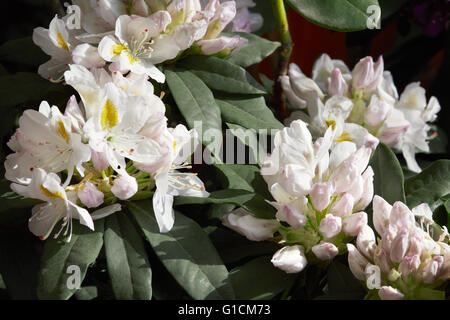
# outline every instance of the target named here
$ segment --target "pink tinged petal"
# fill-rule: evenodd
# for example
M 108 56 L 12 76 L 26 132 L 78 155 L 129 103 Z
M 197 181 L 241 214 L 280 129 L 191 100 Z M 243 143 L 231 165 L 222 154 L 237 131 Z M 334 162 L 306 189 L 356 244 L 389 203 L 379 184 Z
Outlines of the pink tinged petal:
M 243 210 L 237 210 L 234 212 L 232 212 L 223 216 L 222 221 L 223 225 L 235 231 L 244 236 L 248 239 L 252 241 L 263 241 L 269 238 L 273 237 L 273 235 L 278 229 L 280 225 L 277 220 L 265 219 L 260 219 L 255 217 L 251 214 Z
M 377 195 L 375 195 L 373 199 L 373 221 L 375 229 L 381 237 L 386 233 L 389 222 L 392 206 L 382 198 Z
M 374 260 L 375 264 L 380 267 L 381 271 L 386 274 L 388 274 L 392 268 L 392 265 L 389 256 L 388 252 L 384 249 L 382 248 L 377 252 L 375 253 Z
M 302 109 L 306 108 L 307 104 L 304 100 L 297 96 L 293 89 L 291 85 L 289 76 L 285 75 L 280 77 L 282 87 L 285 94 L 290 104 L 294 107 L 298 109 Z
M 378 126 L 381 122 L 385 120 L 389 112 L 393 107 L 392 105 L 385 101 L 381 100 L 378 96 L 374 94 L 371 98 L 370 103 L 366 110 L 365 115 L 365 122 L 371 126 Z
M 401 262 L 407 251 L 409 246 L 409 232 L 404 230 L 398 234 L 392 242 L 391 246 L 390 255 L 391 261 L 397 263 Z
M 314 206 L 318 211 L 322 211 L 327 208 L 330 202 L 330 198 L 332 195 L 334 191 L 334 187 L 332 183 L 316 183 L 312 188 L 311 192 L 310 190 L 310 195 L 312 199 L 312 202 Z
M 276 252 L 272 258 L 271 262 L 272 262 L 274 266 L 288 273 L 299 273 L 305 268 L 307 264 L 307 260 L 305 256 L 303 247 L 298 245 L 288 246 L 284 247 Z
M 321 221 L 319 227 L 319 232 L 326 238 L 332 238 L 338 235 L 340 232 L 342 228 L 342 219 L 339 217 L 334 216 L 331 214 L 327 214 Z
M 49 203 L 36 205 L 32 209 L 32 218 L 29 219 L 28 225 L 29 229 L 34 235 L 39 237 L 41 240 L 45 240 L 50 234 L 57 223 L 62 217 L 63 212 L 60 210 L 55 210 L 54 206 Z
M 366 267 L 369 262 L 357 249 L 354 245 L 350 244 L 347 244 L 348 256 L 348 261 L 350 269 L 355 277 L 359 280 L 364 281 L 366 278 L 365 271 Z
M 196 43 L 201 47 L 203 54 L 208 55 L 213 55 L 218 53 L 223 50 L 228 49 L 234 52 L 238 52 L 235 50 L 241 47 L 249 41 L 242 37 L 238 36 L 232 37 L 227 37 L 223 36 L 218 38 L 213 39 L 201 40 Z
M 417 273 L 415 272 L 419 269 L 421 262 L 420 257 L 417 255 L 413 255 L 411 256 L 406 256 L 404 257 L 399 265 L 399 271 L 402 275 L 402 277 L 406 277 L 407 275 Z
M 299 228 L 303 227 L 306 223 L 306 216 L 301 212 L 300 212 L 290 205 L 283 205 L 277 212 L 276 217 L 281 221 L 287 222 L 290 225 L 295 228 Z
M 416 255 L 420 257 L 422 252 L 424 249 L 424 243 L 425 239 L 422 231 L 413 231 L 410 238 L 409 248 L 407 254 L 408 255 Z
M 126 200 L 130 198 L 135 195 L 138 190 L 138 186 L 137 182 L 135 178 L 127 175 L 121 175 L 113 181 L 113 185 L 111 189 L 111 191 L 115 196 L 121 200 Z
M 368 85 L 368 89 L 373 90 L 375 90 L 378 86 L 383 78 L 384 66 L 384 60 L 382 56 L 380 56 L 374 66 L 374 71 L 372 80 Z
M 81 44 L 76 47 L 72 52 L 72 59 L 75 64 L 84 66 L 89 69 L 94 68 L 103 68 L 106 62 L 99 54 L 97 48 L 92 46 L 88 44 Z
M 312 251 L 318 259 L 324 261 L 333 259 L 338 253 L 339 251 L 337 247 L 334 244 L 327 242 L 322 241 L 322 242 L 312 247 Z
M 376 241 L 374 231 L 367 225 L 362 228 L 363 229 L 359 233 L 356 240 L 356 244 L 359 251 L 368 259 L 373 260 L 373 255 L 375 251 L 376 247 Z
M 372 167 L 369 166 L 364 173 L 362 177 L 363 181 L 362 189 L 363 189 L 361 197 L 358 201 L 355 206 L 355 210 L 363 210 L 369 205 L 373 198 L 374 194 L 374 190 L 373 181 L 374 173 Z
M 164 193 L 157 189 L 153 197 L 153 208 L 158 225 L 161 233 L 165 233 L 169 232 L 172 228 L 174 224 L 174 219 L 175 219 L 174 215 L 173 204 L 174 197 L 170 195 Z
M 442 256 L 434 256 L 428 263 L 424 268 L 422 271 L 421 276 L 424 282 L 428 284 L 430 284 L 434 283 L 439 276 L 439 275 L 444 263 L 444 257 Z
M 404 295 L 399 290 L 394 288 L 390 286 L 384 286 L 379 289 L 378 294 L 382 301 L 383 300 L 402 300 L 404 299 Z
M 99 206 L 103 203 L 104 199 L 104 194 L 97 189 L 91 182 L 87 182 L 82 190 L 78 191 L 77 195 L 80 200 L 86 207 L 90 208 L 94 208 Z
M 345 96 L 348 90 L 348 85 L 347 83 L 343 77 L 340 69 L 336 68 L 332 71 L 332 72 L 329 85 L 328 90 L 331 95 L 341 96 Z
M 343 217 L 352 213 L 353 211 L 354 201 L 353 197 L 350 193 L 346 193 L 338 199 L 333 205 L 331 209 L 331 213 L 334 215 L 339 217 Z
M 415 225 L 415 219 L 413 214 L 405 204 L 399 201 L 398 201 L 393 204 L 392 210 L 390 214 L 390 224 L 392 224 L 396 226 L 399 230 L 408 230 L 412 229 Z
M 367 214 L 364 212 L 357 212 L 359 213 L 355 213 L 344 219 L 343 224 L 343 230 L 347 235 L 352 236 L 357 236 L 361 231 L 367 224 L 367 219 L 368 221 Z
M 363 88 L 369 85 L 369 83 L 373 80 L 374 74 L 373 60 L 372 57 L 368 57 L 361 59 L 356 65 L 352 73 L 353 81 L 353 87 L 358 88 Z
M 109 163 L 107 158 L 105 154 L 102 152 L 98 152 L 94 150 L 91 147 L 91 159 L 93 162 L 95 169 L 99 171 L 102 171 L 109 167 Z

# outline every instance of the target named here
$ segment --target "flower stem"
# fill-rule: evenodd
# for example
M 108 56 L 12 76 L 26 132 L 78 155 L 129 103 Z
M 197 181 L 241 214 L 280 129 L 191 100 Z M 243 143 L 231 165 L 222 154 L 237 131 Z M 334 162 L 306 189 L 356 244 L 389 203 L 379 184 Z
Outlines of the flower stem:
M 278 64 L 276 73 L 275 74 L 275 84 L 274 93 L 275 105 L 279 119 L 282 120 L 289 116 L 290 112 L 287 108 L 286 103 L 286 98 L 282 89 L 280 76 L 286 75 L 288 70 L 289 61 L 292 53 L 293 44 L 289 29 L 287 15 L 284 3 L 284 0 L 271 0 L 274 15 L 277 27 L 279 39 L 281 46 L 279 50 Z

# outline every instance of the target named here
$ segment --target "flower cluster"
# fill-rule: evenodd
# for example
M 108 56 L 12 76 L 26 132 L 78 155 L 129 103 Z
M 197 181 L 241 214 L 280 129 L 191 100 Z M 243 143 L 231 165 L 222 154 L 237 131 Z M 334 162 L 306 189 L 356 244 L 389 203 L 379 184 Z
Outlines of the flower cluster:
M 380 197 L 375 196 L 373 200 L 373 220 L 375 229 L 380 236 L 377 243 L 373 229 L 366 225 L 363 230 L 358 236 L 356 243 L 357 247 L 347 243 L 349 254 L 348 259 L 350 268 L 355 277 L 360 280 L 366 280 L 371 276 L 375 266 L 378 271 L 375 275 L 380 277 L 373 282 L 379 281 L 378 295 L 382 300 L 441 298 L 432 295 L 433 292 L 440 293 L 434 290 L 450 279 L 450 256 L 449 235 L 446 229 L 442 229 L 432 221 L 432 209 L 426 204 L 421 204 L 411 210 L 401 202 L 395 202 L 392 206 Z
M 439 101 L 434 96 L 427 102 L 425 91 L 418 83 L 410 83 L 399 97 L 391 73 L 384 70 L 384 64 L 381 56 L 375 64 L 371 57 L 362 58 L 351 72 L 341 60 L 333 60 L 325 54 L 318 59 L 314 66 L 311 78 L 306 77 L 297 65 L 291 63 L 288 75 L 281 78 L 283 88 L 291 105 L 298 109 L 306 109 L 307 113 L 300 111 L 295 111 L 287 121 L 302 119 L 310 123 L 311 131 L 317 136 L 321 136 L 329 126 L 337 127 L 337 141 L 353 141 L 360 145 L 369 145 L 373 143 L 374 139 L 378 139 L 390 147 L 402 151 L 404 157 L 410 170 L 417 172 L 422 171 L 415 159 L 415 152 L 429 152 L 428 142 L 434 135 L 429 133 L 431 129 L 429 124 L 435 120 L 440 109 Z
M 164 102 L 155 93 L 149 78 L 161 82 L 165 81 L 164 74 L 155 66 L 184 54 L 228 54 L 245 42 L 243 38 L 219 36 L 237 14 L 235 1 L 223 2 L 211 0 L 203 10 L 199 0 L 151 1 L 73 1 L 82 11 L 81 19 L 82 29 L 69 29 L 70 17 L 54 18 L 48 29 L 36 28 L 32 39 L 52 58 L 38 69 L 40 74 L 53 80 L 63 80 L 77 91 L 81 99 L 71 96 L 63 114 L 58 107 L 42 102 L 38 110 L 26 110 L 19 120 L 19 127 L 7 144 L 13 152 L 5 161 L 5 177 L 12 182 L 11 188 L 20 195 L 44 202 L 35 206 L 29 224 L 30 231 L 45 240 L 60 221 L 62 225 L 55 238 L 62 232 L 70 240 L 73 218 L 79 219 L 81 224 L 93 229 L 94 221 L 122 209 L 117 200 L 139 199 L 153 195 L 153 208 L 161 232 L 168 232 L 174 224 L 173 197 L 180 195 L 207 197 L 203 182 L 194 174 L 185 171 L 191 168 L 187 161 L 199 143 L 196 130 L 189 131 L 184 125 L 168 128 Z M 240 7 L 245 9 L 253 3 L 246 2 Z
M 164 75 L 155 65 L 172 60 L 185 54 L 228 55 L 248 41 L 240 36 L 229 37 L 219 35 L 231 22 L 236 23 L 239 30 L 249 30 L 251 18 L 247 8 L 251 3 L 244 4 L 237 9 L 234 1 L 221 2 L 217 0 L 210 0 L 203 8 L 199 0 L 174 0 L 169 3 L 164 0 L 107 0 L 95 1 L 73 0 L 73 4 L 81 9 L 80 28 L 74 28 L 70 15 L 60 18 L 55 16 L 48 29 L 36 28 L 33 35 L 33 41 L 51 56 L 51 60 L 39 67 L 39 75 L 54 81 L 60 80 L 69 64 L 83 65 L 87 68 L 101 68 L 108 65 L 109 70 L 124 73 L 130 71 L 135 74 L 146 75 L 161 83 L 165 81 Z M 235 21 L 236 13 L 245 11 L 248 13 L 239 13 L 239 19 Z
M 271 239 L 285 246 L 273 256 L 272 262 L 275 266 L 289 273 L 300 272 L 306 265 L 308 261 L 315 262 L 332 260 L 338 254 L 346 252 L 346 243 L 359 234 L 367 224 L 367 214 L 363 211 L 371 201 L 373 196 L 373 170 L 368 164 L 372 152 L 371 148 L 364 146 L 358 147 L 354 142 L 346 141 L 334 144 L 337 132 L 331 126 L 326 130 L 325 135 L 314 142 L 305 122 L 296 119 L 290 126 L 276 133 L 273 153 L 267 157 L 261 172 L 275 201 L 270 203 L 277 209 L 276 219 L 271 220 L 259 219 L 240 209 L 224 216 L 223 223 L 227 226 L 246 236 L 250 240 L 258 241 Z

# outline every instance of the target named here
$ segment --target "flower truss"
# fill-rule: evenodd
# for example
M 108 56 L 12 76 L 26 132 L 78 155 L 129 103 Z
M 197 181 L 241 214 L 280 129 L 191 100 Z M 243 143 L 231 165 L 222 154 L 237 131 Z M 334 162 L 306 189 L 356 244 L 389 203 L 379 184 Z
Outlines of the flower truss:
M 251 27 L 257 28 L 261 24 L 252 17 L 247 9 L 252 3 L 242 3 L 237 7 L 234 1 L 221 2 L 217 0 L 211 0 L 202 7 L 200 0 L 181 0 L 171 1 L 169 5 L 164 1 L 149 1 L 108 0 L 96 1 L 74 0 L 73 3 L 81 8 L 81 29 L 70 29 L 67 24 L 68 16 L 60 18 L 55 16 L 48 29 L 38 28 L 34 31 L 33 41 L 51 56 L 51 60 L 39 67 L 39 75 L 54 81 L 60 80 L 70 64 L 82 65 L 88 68 L 99 68 L 107 66 L 109 70 L 124 73 L 131 71 L 133 74 L 146 75 L 161 83 L 165 81 L 164 74 L 155 66 L 161 63 L 174 60 L 182 55 L 194 54 L 215 55 L 228 55 L 248 41 L 240 36 L 229 37 L 219 35 L 229 25 L 240 31 L 250 31 Z
M 319 136 L 330 126 L 336 127 L 339 133 L 336 137 L 338 141 L 354 141 L 359 145 L 372 143 L 377 138 L 390 147 L 402 152 L 409 169 L 415 172 L 422 171 L 415 159 L 415 152 L 429 152 L 428 141 L 436 135 L 430 134 L 431 128 L 429 124 L 435 120 L 440 109 L 439 101 L 434 96 L 427 102 L 425 91 L 418 83 L 410 83 L 399 98 L 391 73 L 384 70 L 384 64 L 381 56 L 375 64 L 371 56 L 361 59 L 351 72 L 341 60 L 333 60 L 325 53 L 317 61 L 314 66 L 311 78 L 306 77 L 297 65 L 291 63 L 287 77 L 282 75 L 282 84 L 291 105 L 297 109 L 306 109 L 307 113 L 300 111 L 295 111 L 287 122 L 297 119 L 303 119 L 309 123 L 313 133 Z
M 443 291 L 436 290 L 450 278 L 450 256 L 449 235 L 446 228 L 439 227 L 432 219 L 432 212 L 428 204 L 422 204 L 410 210 L 403 202 L 395 202 L 392 206 L 379 196 L 375 196 L 373 202 L 373 218 L 375 229 L 380 237 L 376 242 L 374 231 L 369 226 L 365 226 L 356 241 L 357 246 L 347 243 L 349 254 L 348 258 L 350 269 L 356 278 L 364 281 L 370 279 L 375 267 L 378 271 L 375 275 L 380 278 L 373 281 L 380 281 L 378 288 L 372 288 L 379 298 L 386 300 L 413 299 L 442 299 Z
M 331 260 L 337 255 L 346 251 L 346 243 L 359 234 L 367 224 L 367 214 L 363 211 L 372 200 L 373 192 L 373 170 L 368 164 L 372 149 L 365 146 L 358 147 L 355 143 L 347 141 L 334 144 L 336 131 L 329 127 L 323 136 L 314 142 L 305 122 L 296 119 L 290 126 L 278 132 L 275 136 L 273 153 L 267 157 L 261 172 L 275 201 L 270 203 L 277 209 L 276 220 L 259 219 L 240 209 L 224 216 L 223 223 L 230 228 L 244 235 L 251 240 L 258 241 L 270 239 L 285 246 L 273 256 L 272 263 L 279 268 L 289 273 L 296 273 L 302 271 L 308 261 L 317 262 Z

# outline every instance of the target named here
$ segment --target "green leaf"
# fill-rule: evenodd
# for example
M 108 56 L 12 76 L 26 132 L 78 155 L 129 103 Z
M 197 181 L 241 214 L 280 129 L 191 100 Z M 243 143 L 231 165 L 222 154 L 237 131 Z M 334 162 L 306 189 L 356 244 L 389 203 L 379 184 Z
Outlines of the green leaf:
M 175 205 L 196 204 L 232 204 L 242 207 L 256 216 L 256 217 L 264 219 L 275 219 L 276 209 L 265 201 L 264 197 L 246 190 L 230 189 L 226 190 L 223 190 L 212 192 L 208 198 L 190 197 L 181 196 L 175 198 Z
M 223 120 L 230 123 L 237 124 L 245 128 L 249 128 L 257 130 L 260 129 L 265 129 L 269 130 L 274 129 L 282 129 L 283 125 L 277 120 L 271 110 L 267 106 L 263 97 L 256 98 L 230 99 L 215 99 L 220 108 Z
M 377 148 L 370 162 L 370 164 L 374 171 L 374 194 L 378 195 L 383 198 L 392 205 L 396 201 L 401 201 L 405 204 L 404 178 L 401 166 L 397 158 L 392 150 L 384 144 L 380 143 Z
M 98 288 L 95 286 L 87 286 L 79 289 L 74 295 L 77 300 L 92 300 L 98 297 Z
M 50 59 L 41 49 L 41 48 L 34 44 L 31 37 L 26 37 L 24 38 L 16 39 L 8 41 L 4 43 L 0 46 L 0 61 L 17 63 L 22 65 L 33 66 L 38 66 Z
M 41 260 L 41 268 L 39 272 L 38 291 L 38 295 L 39 299 L 48 300 L 64 300 L 68 299 L 75 293 L 77 289 L 69 289 L 68 283 L 72 284 L 70 277 L 76 276 L 76 272 L 70 273 L 69 266 L 77 266 L 80 270 L 80 285 L 86 275 L 88 267 L 95 261 L 103 245 L 103 233 L 104 219 L 95 222 L 95 232 L 82 225 L 76 220 L 73 221 L 73 230 L 71 242 L 69 244 L 57 239 L 47 239 L 44 246 L 43 254 Z
M 441 204 L 440 198 L 450 193 L 450 160 L 439 160 L 434 162 L 420 173 L 413 177 L 406 180 L 405 182 L 406 200 L 409 207 L 412 208 L 422 203 L 428 203 L 433 210 Z
M 281 248 L 280 245 L 273 242 L 265 241 L 251 241 L 236 232 L 229 229 L 214 227 L 208 227 L 207 231 L 214 245 L 225 263 L 235 263 L 247 258 L 252 257 L 254 258 L 263 255 L 269 255 L 274 253 Z
M 105 224 L 104 241 L 108 272 L 110 276 L 112 286 L 116 299 L 123 300 L 150 300 L 152 296 L 152 272 L 145 249 L 144 244 L 139 232 L 130 220 L 125 213 L 117 213 L 107 217 Z
M 168 85 L 180 111 L 185 119 L 190 128 L 194 128 L 195 121 L 201 121 L 203 134 L 210 129 L 215 129 L 221 132 L 222 126 L 220 110 L 215 101 L 213 95 L 207 86 L 194 73 L 187 71 L 177 71 L 165 70 L 166 78 Z
M 241 266 L 235 268 L 230 272 L 230 276 L 237 295 L 237 299 L 242 300 L 267 300 L 272 298 L 287 288 L 294 280 L 296 275 L 288 274 L 272 265 L 270 256 L 264 256 L 253 260 Z
M 381 18 L 384 19 L 388 18 L 399 10 L 400 10 L 402 6 L 406 4 L 409 0 L 398 0 L 394 1 L 390 0 L 378 0 L 379 3 L 381 8 L 381 14 L 382 12 Z
M 3 279 L 7 291 L 10 298 L 16 300 L 37 300 L 36 289 L 38 280 L 39 258 L 39 243 L 34 242 L 35 238 L 26 228 L 25 223 L 19 227 L 24 229 L 23 232 L 16 228 L 9 230 L 5 228 L 0 231 L 0 273 Z
M 248 43 L 242 46 L 239 51 L 231 55 L 228 59 L 228 61 L 244 68 L 246 68 L 252 65 L 259 63 L 267 57 L 271 55 L 281 44 L 277 42 L 270 41 L 251 33 L 243 33 L 239 32 L 237 33 L 229 34 L 230 36 L 238 34 L 240 36 L 247 39 Z
M 39 104 L 45 97 L 51 93 L 58 91 L 66 91 L 67 89 L 61 84 L 53 83 L 43 78 L 37 74 L 22 72 L 17 73 L 17 74 L 0 77 L 0 95 L 2 98 L 0 101 L 0 107 L 14 106 L 22 103 L 31 102 Z
M 246 190 L 250 192 L 254 192 L 259 194 L 263 196 L 267 199 L 271 199 L 267 184 L 264 179 L 261 175 L 258 167 L 250 165 L 244 165 L 216 164 L 215 167 L 219 170 L 225 175 L 227 182 L 223 187 L 229 189 L 239 189 Z
M 147 239 L 166 268 L 191 297 L 198 300 L 207 299 L 234 299 L 234 294 L 229 277 L 228 272 L 216 250 L 209 239 L 207 235 L 197 223 L 183 215 L 177 213 L 175 219 L 175 224 L 171 231 L 164 233 L 160 233 L 152 208 L 152 202 L 148 200 L 135 202 L 129 202 L 129 208 Z
M 251 85 L 247 79 L 246 72 L 244 69 L 237 65 L 225 60 L 214 57 L 200 56 L 190 56 L 182 61 L 178 64 L 198 76 L 210 89 L 237 94 L 265 94 L 265 92 Z
M 251 154 L 249 159 L 250 163 L 257 163 L 260 167 L 264 160 L 264 156 L 267 155 L 265 151 L 261 153 L 261 155 L 258 154 L 259 147 L 258 136 L 255 129 L 248 129 L 238 125 L 226 122 L 227 127 L 229 128 L 232 134 L 238 138 L 240 142 L 249 147 Z
M 14 192 L 10 189 L 11 182 L 4 179 L 0 180 L 0 213 L 6 212 L 12 209 L 19 209 L 30 208 L 30 214 L 31 212 L 31 207 L 42 202 L 38 200 L 26 198 Z
M 374 5 L 379 7 L 378 0 L 319 0 L 286 0 L 290 5 L 294 9 L 307 20 L 320 26 L 328 29 L 345 32 L 362 30 L 367 28 L 367 22 L 369 18 L 373 20 L 372 13 L 368 9 L 369 7 Z
M 366 292 L 365 288 L 361 284 L 353 275 L 351 271 L 348 267 L 341 263 L 334 260 L 330 265 L 328 269 L 328 294 L 339 299 L 349 299 L 354 300 L 363 298 Z

